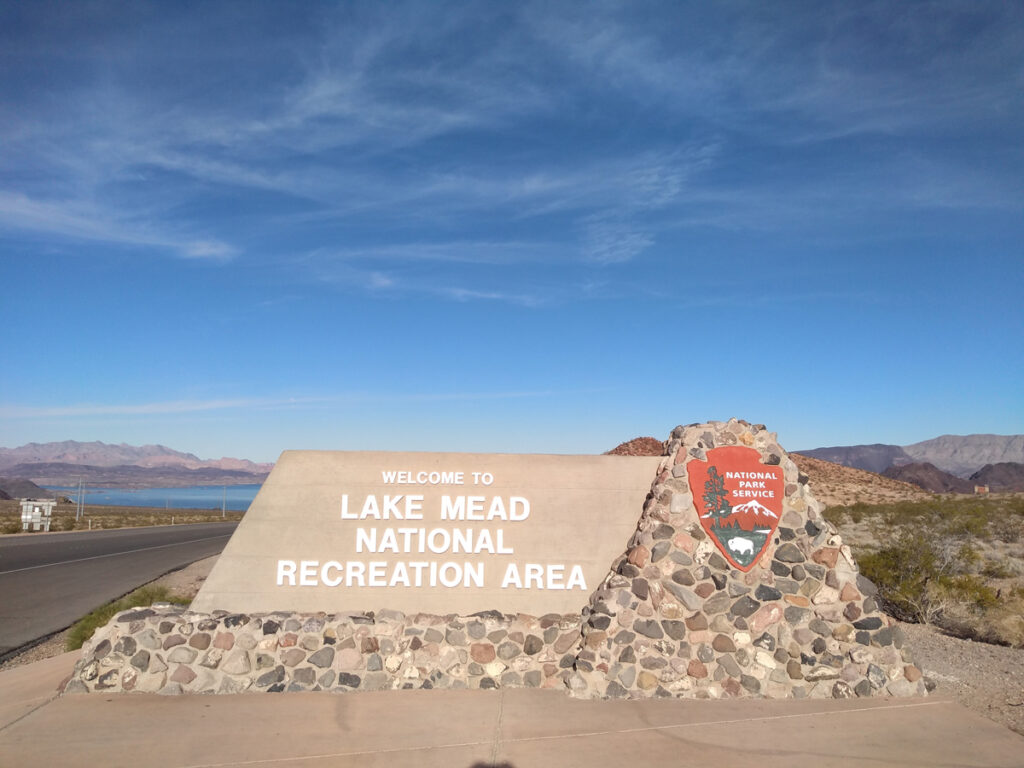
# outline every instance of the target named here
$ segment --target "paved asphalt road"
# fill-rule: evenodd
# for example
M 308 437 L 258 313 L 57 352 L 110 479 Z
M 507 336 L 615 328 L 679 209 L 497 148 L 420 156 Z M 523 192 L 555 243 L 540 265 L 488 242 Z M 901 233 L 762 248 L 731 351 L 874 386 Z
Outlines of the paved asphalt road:
M 234 522 L 136 528 L 103 531 L 7 536 L 0 537 L 0 655 L 64 628 L 95 608 L 171 571 L 221 552 L 238 523 Z

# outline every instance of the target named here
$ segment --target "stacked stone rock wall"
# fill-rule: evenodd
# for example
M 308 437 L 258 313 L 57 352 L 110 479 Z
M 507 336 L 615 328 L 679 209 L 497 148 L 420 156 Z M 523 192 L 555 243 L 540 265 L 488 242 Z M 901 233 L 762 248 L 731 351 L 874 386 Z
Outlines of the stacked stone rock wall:
M 338 691 L 399 689 L 531 687 L 563 689 L 575 659 L 574 649 L 580 638 L 580 616 L 547 615 L 542 617 L 488 613 L 465 617 L 418 614 L 410 616 L 391 611 L 352 615 L 242 614 L 198 614 L 167 604 L 119 613 L 87 643 L 66 692 L 236 693 L 246 691 Z
M 586 608 L 572 688 L 609 697 L 681 697 L 760 696 L 784 698 L 925 694 L 920 672 L 913 664 L 899 627 L 879 610 L 873 585 L 860 576 L 850 550 L 826 519 L 797 468 L 765 428 L 735 420 L 676 428 L 666 445 L 666 454 L 632 540 Z M 781 521 L 762 556 L 747 573 L 731 567 L 699 524 L 686 470 L 692 460 L 704 461 L 712 448 L 737 445 L 756 449 L 765 465 L 781 465 L 786 482 Z
M 828 522 L 795 465 L 765 428 L 734 420 L 676 428 L 665 445 L 666 451 L 632 538 L 578 616 L 483 613 L 467 616 L 406 615 L 386 610 L 363 614 L 199 614 L 168 605 L 122 612 L 88 642 L 66 691 L 117 691 L 223 693 L 270 691 L 533 687 L 566 689 L 577 697 L 761 697 L 784 698 L 925 694 L 924 684 L 897 625 L 879 611 L 873 585 L 858 574 L 851 552 Z M 688 480 L 688 465 L 716 447 L 735 445 L 755 448 L 764 464 L 781 466 L 785 481 L 781 520 L 763 554 L 747 572 L 730 566 L 699 523 Z

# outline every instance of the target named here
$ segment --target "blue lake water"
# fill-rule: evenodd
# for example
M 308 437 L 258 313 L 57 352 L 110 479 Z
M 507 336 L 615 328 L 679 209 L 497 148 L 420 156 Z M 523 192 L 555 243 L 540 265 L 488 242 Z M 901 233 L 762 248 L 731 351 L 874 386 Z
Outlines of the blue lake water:
M 220 509 L 223 501 L 226 509 L 234 511 L 246 511 L 261 487 L 258 483 L 242 485 L 131 489 L 84 488 L 84 504 L 122 506 L 157 507 L 191 509 Z M 46 486 L 51 490 L 71 498 L 73 502 L 77 501 L 78 488 Z

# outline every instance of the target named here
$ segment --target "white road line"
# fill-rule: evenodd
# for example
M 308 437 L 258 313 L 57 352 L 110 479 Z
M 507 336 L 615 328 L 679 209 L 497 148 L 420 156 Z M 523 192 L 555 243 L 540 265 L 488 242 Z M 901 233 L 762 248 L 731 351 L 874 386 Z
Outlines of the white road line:
M 229 538 L 231 534 L 225 534 L 223 535 L 191 540 L 175 543 L 135 549 L 122 552 L 93 556 L 71 560 L 63 561 L 5 571 L 0 571 L 0 575 L 10 574 L 43 568 L 51 567 L 70 564 L 104 558 L 160 549 L 171 547 L 197 543 L 216 539 Z

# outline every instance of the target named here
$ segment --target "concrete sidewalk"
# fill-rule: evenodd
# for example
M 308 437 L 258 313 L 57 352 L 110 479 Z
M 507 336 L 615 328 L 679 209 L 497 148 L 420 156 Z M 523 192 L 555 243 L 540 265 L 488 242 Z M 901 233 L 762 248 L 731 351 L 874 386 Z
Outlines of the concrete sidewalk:
M 0 673 L 0 767 L 86 765 L 197 768 L 256 766 L 319 768 L 327 766 L 402 766 L 463 768 L 556 766 L 623 767 L 635 764 L 734 768 L 776 766 L 943 766 L 1024 766 L 1024 738 L 976 715 L 945 698 L 824 701 L 725 700 L 576 701 L 559 692 L 516 689 L 497 691 L 405 691 L 349 694 L 311 693 L 167 697 L 147 694 L 81 695 L 57 699 L 57 686 L 70 672 L 77 654 L 67 655 Z

